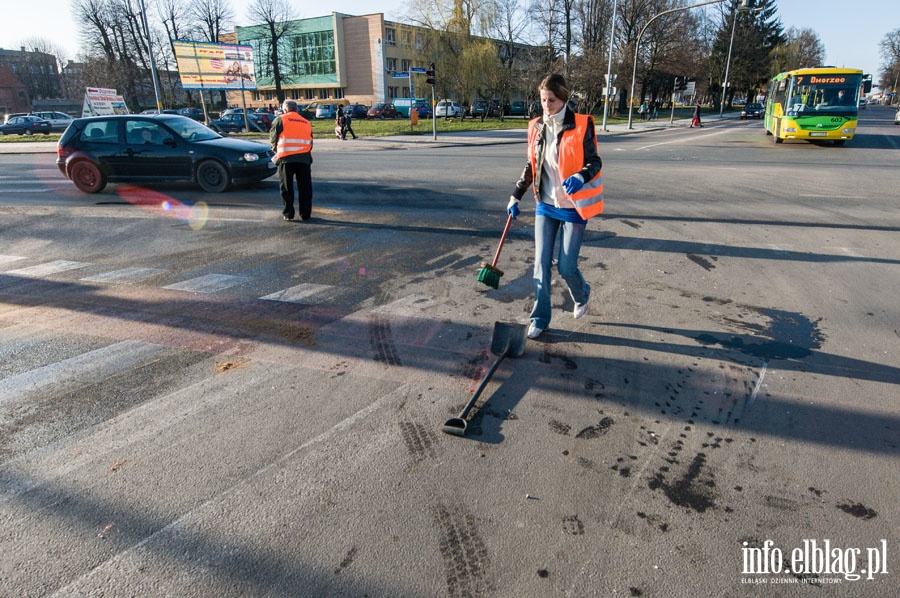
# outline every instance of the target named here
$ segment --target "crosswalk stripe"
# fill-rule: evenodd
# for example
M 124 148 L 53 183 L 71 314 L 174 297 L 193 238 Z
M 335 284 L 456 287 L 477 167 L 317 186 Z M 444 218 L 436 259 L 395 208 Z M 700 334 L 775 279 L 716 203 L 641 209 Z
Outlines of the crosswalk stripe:
M 4 264 L 13 262 L 21 260 L 26 258 L 22 256 L 0 255 L 0 264 Z
M 329 285 L 321 285 L 309 283 L 304 283 L 261 297 L 264 300 L 281 301 L 302 304 L 313 304 L 325 302 L 339 292 L 339 288 Z
M 128 364 L 142 361 L 164 349 L 162 345 L 154 345 L 132 341 L 123 341 L 58 362 L 0 380 L 0 405 L 16 400 L 25 400 L 29 393 L 42 390 L 59 383 L 71 383 L 75 377 L 89 377 L 93 379 L 104 379 L 128 366 Z
M 215 274 L 210 274 L 170 285 L 164 286 L 165 289 L 200 293 L 213 293 L 218 291 L 248 281 L 249 277 Z
M 95 282 L 117 284 L 131 282 L 145 278 L 164 272 L 165 270 L 153 268 L 132 267 L 82 278 L 80 280 L 88 282 Z
M 7 274 L 13 274 L 28 277 L 38 277 L 45 276 L 71 270 L 83 268 L 91 264 L 80 262 L 61 260 L 57 260 L 52 262 L 14 270 L 8 271 Z

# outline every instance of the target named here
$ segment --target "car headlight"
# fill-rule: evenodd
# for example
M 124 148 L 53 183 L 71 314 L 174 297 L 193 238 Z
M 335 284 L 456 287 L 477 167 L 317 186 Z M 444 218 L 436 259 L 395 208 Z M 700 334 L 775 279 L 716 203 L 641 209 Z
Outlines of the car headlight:
M 253 162 L 258 160 L 259 158 L 258 154 L 250 152 L 246 152 L 248 153 L 243 154 L 243 160 L 249 162 Z
M 787 127 L 784 129 L 786 133 L 787 132 L 795 133 L 797 132 L 797 128 L 795 127 Z
M 854 131 L 854 129 L 850 128 L 844 128 L 843 130 L 842 128 L 842 133 L 846 134 L 853 133 Z

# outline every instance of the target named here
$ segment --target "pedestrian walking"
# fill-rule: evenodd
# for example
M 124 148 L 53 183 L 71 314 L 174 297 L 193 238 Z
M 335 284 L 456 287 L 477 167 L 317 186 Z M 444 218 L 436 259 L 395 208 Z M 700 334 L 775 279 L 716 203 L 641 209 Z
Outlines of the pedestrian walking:
M 531 187 L 535 198 L 535 258 L 533 274 L 534 300 L 527 336 L 535 339 L 549 326 L 551 319 L 551 271 L 555 244 L 559 244 L 557 270 L 565 281 L 574 303 L 573 317 L 577 319 L 585 314 L 589 303 L 591 290 L 578 267 L 578 259 L 588 219 L 601 213 L 603 209 L 602 162 L 598 154 L 594 121 L 590 115 L 577 114 L 565 107 L 570 95 L 564 76 L 551 73 L 538 86 L 544 115 L 531 120 L 528 127 L 527 162 L 507 206 L 508 215 L 515 219 L 519 213 L 519 201 Z
M 342 140 L 346 140 L 347 133 L 351 134 L 353 139 L 357 139 L 356 135 L 352 128 L 352 113 L 344 113 L 344 117 L 342 131 Z
M 311 173 L 313 138 L 312 127 L 308 120 L 299 114 L 297 102 L 293 100 L 285 100 L 282 107 L 283 113 L 274 119 L 270 132 L 270 144 L 275 153 L 281 198 L 283 202 L 283 219 L 287 221 L 293 220 L 295 215 L 294 204 L 294 180 L 297 186 L 297 206 L 300 219 L 305 221 L 310 219 L 312 206 L 312 190 Z
M 701 105 L 700 101 L 697 101 L 693 111 L 692 117 L 692 121 L 690 127 L 691 128 L 695 126 L 702 127 L 700 114 L 701 110 Z
M 648 109 L 646 102 L 642 102 L 639 107 L 639 112 L 640 120 L 643 121 L 647 119 Z

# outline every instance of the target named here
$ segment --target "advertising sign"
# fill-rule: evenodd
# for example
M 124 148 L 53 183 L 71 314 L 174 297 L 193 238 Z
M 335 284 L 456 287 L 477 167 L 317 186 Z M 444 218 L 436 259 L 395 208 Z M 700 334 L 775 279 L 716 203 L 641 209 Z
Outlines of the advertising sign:
M 97 88 L 86 88 L 86 92 L 82 112 L 82 117 L 129 114 L 129 112 L 123 98 L 115 89 Z
M 191 41 L 175 41 L 173 45 L 181 82 L 184 89 L 256 89 L 256 78 L 251 46 L 232 45 L 228 44 Z

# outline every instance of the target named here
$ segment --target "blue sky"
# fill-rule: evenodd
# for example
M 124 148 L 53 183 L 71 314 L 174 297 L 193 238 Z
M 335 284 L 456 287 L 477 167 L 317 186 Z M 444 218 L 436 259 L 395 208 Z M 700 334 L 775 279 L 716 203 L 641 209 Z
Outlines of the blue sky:
M 818 34 L 826 49 L 826 64 L 859 68 L 877 77 L 880 64 L 879 43 L 887 32 L 900 28 L 900 0 L 782 0 L 777 3 L 780 17 L 784 27 L 812 28 Z M 39 11 L 35 11 L 27 2 L 13 2 L 4 7 L 4 20 L 6 24 L 17 23 L 15 27 L 7 26 L 0 29 L 0 47 L 7 49 L 18 49 L 22 41 L 31 37 L 44 37 L 61 45 L 74 55 L 77 45 L 77 28 L 70 14 L 70 0 L 41 0 Z M 374 11 L 372 0 L 342 0 L 339 11 L 348 14 L 368 14 Z M 396 19 L 405 12 L 407 0 L 385 0 L 374 4 L 390 19 Z M 300 7 L 301 17 L 321 16 L 330 12 L 326 7 L 314 11 L 315 3 L 305 2 L 294 5 Z M 240 2 L 232 2 L 232 6 L 242 6 Z M 32 30 L 26 23 L 35 23 Z M 149 6 L 154 0 L 145 0 Z

